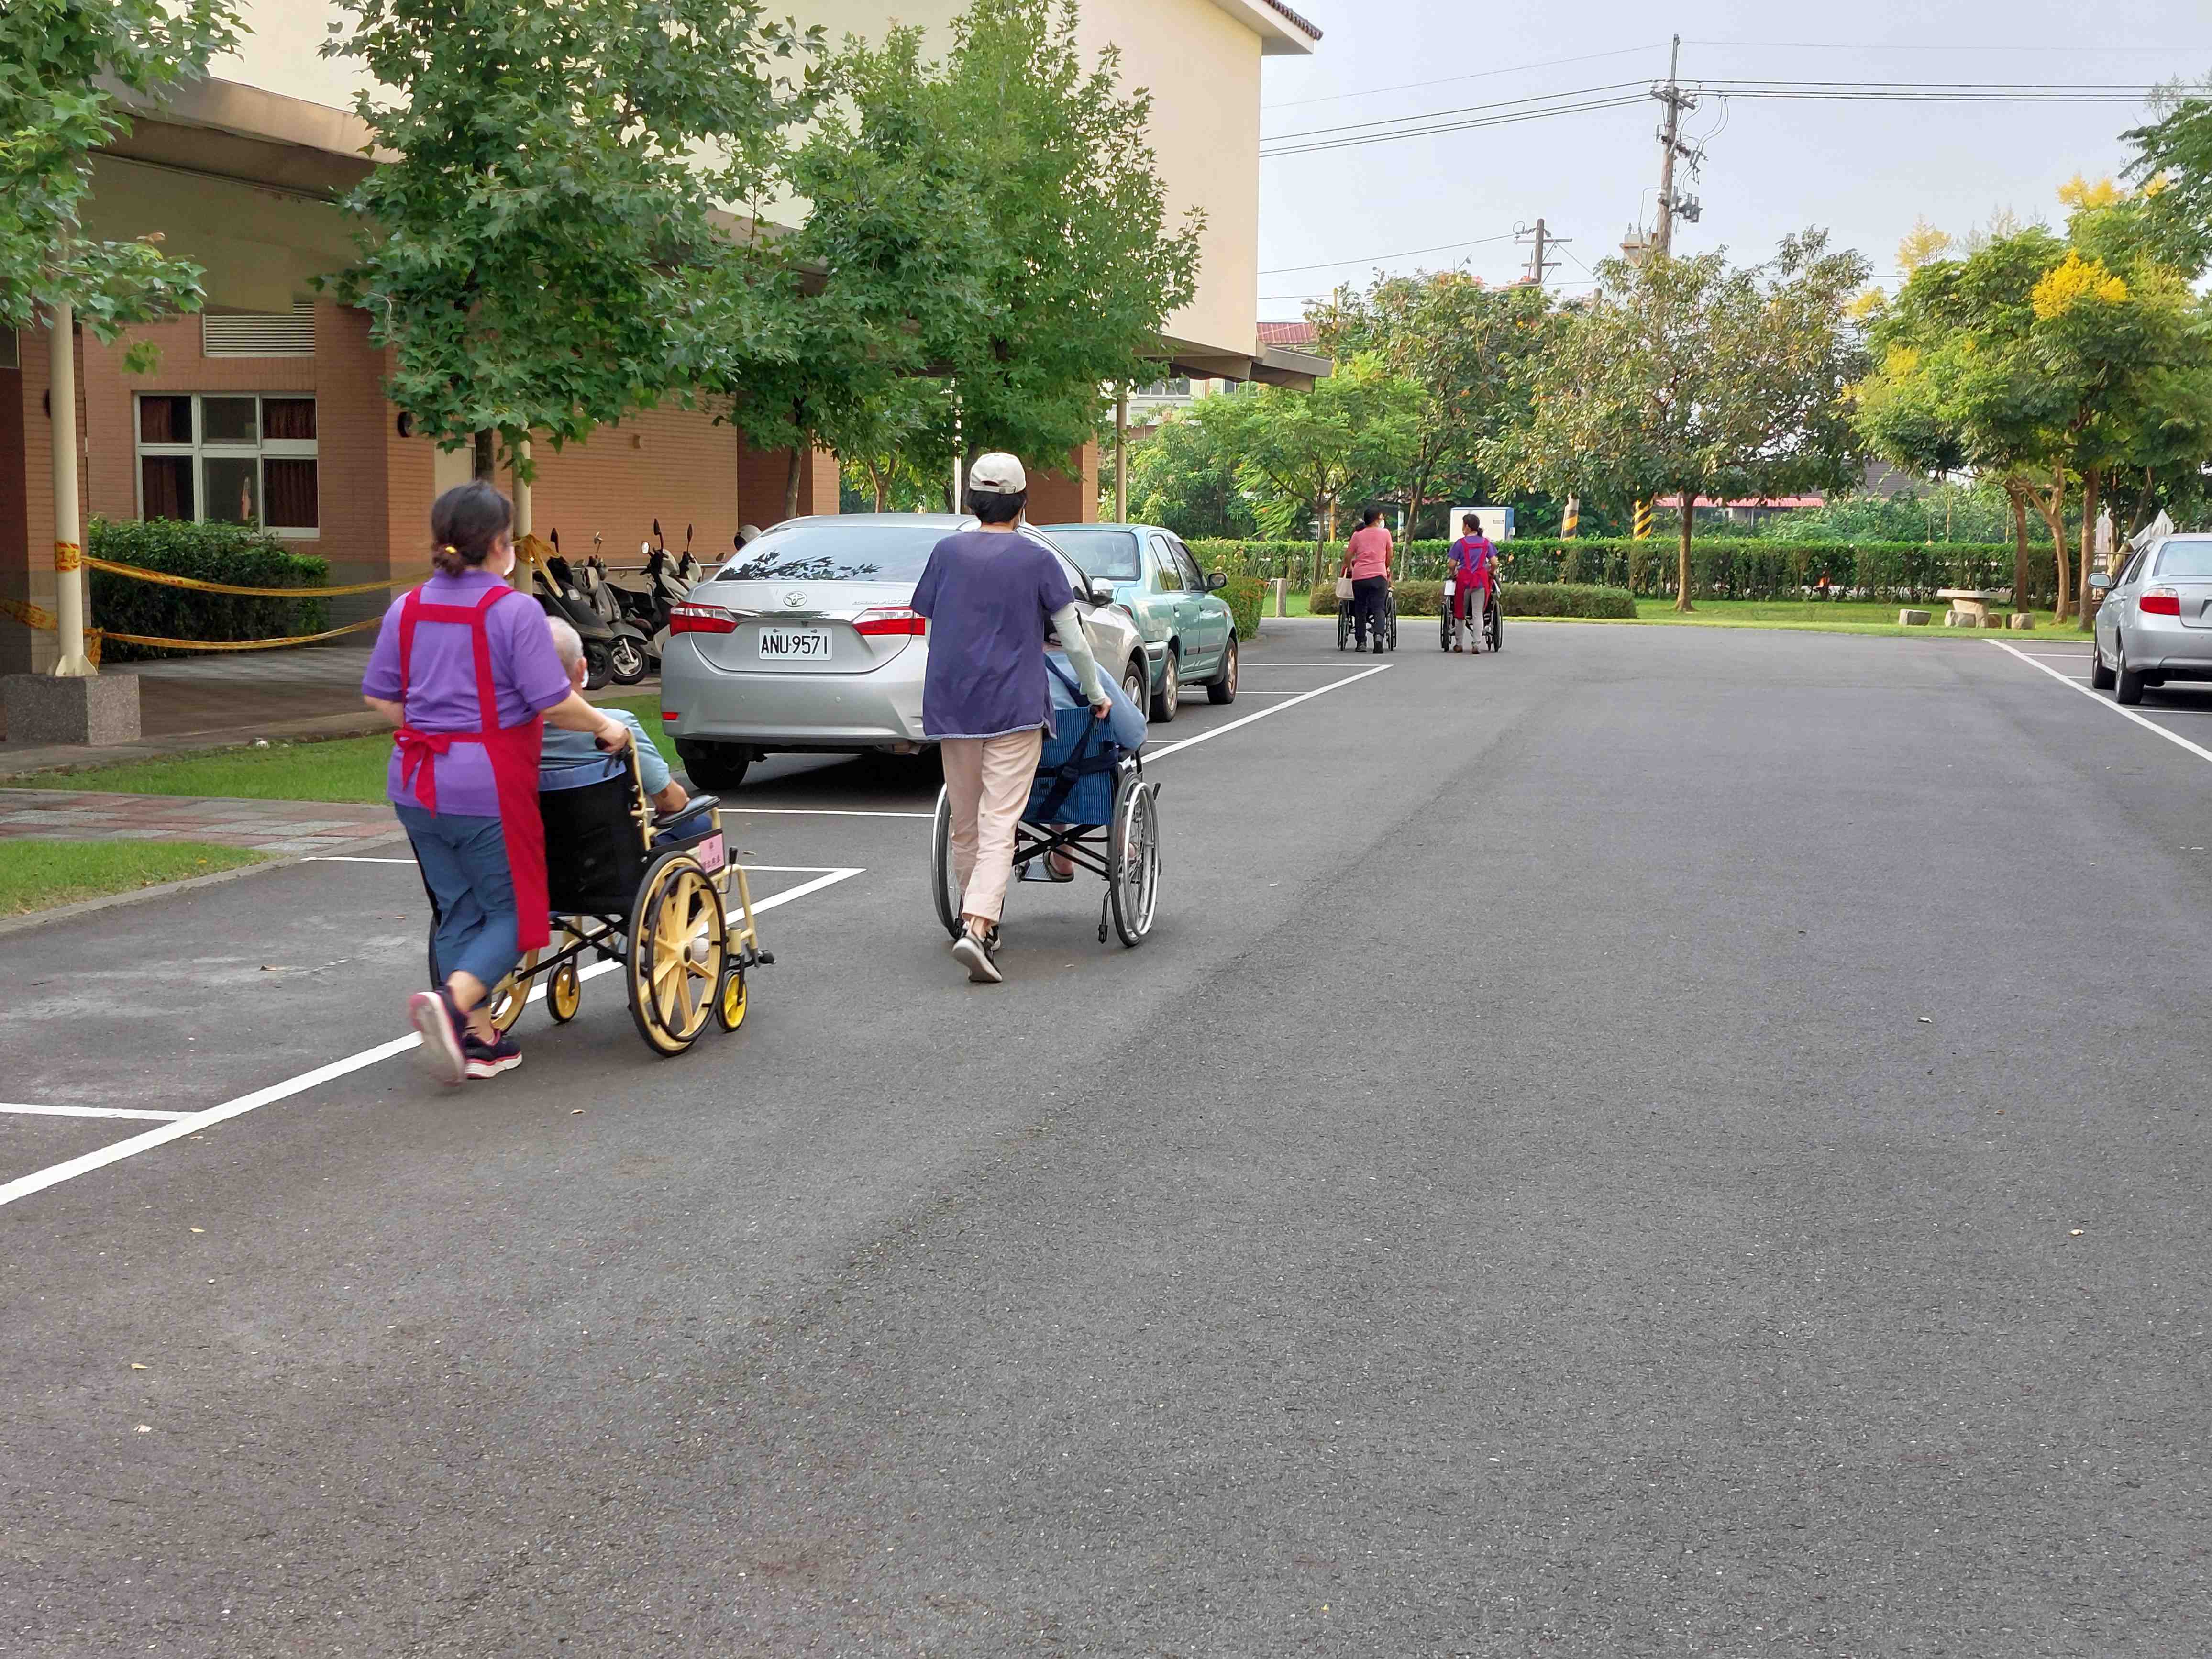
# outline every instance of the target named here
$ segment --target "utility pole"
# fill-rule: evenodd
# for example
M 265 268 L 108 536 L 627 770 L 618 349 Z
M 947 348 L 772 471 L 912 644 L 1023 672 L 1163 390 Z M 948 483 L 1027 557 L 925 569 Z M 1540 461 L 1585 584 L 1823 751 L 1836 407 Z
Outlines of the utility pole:
M 1700 216 L 1701 208 L 1694 198 L 1678 196 L 1675 187 L 1675 167 L 1678 156 L 1689 159 L 1691 153 L 1680 138 L 1680 114 L 1697 106 L 1698 100 L 1680 89 L 1678 78 L 1680 37 L 1675 35 L 1671 45 L 1669 76 L 1664 86 L 1652 94 L 1664 106 L 1663 125 L 1658 135 L 1662 146 L 1662 160 L 1651 252 L 1661 257 L 1670 257 L 1673 226 L 1676 214 L 1693 222 Z
M 1547 250 L 1574 239 L 1549 235 L 1544 218 L 1540 216 L 1532 229 L 1525 225 L 1516 227 L 1515 234 L 1516 243 L 1534 245 L 1522 280 L 1540 288 L 1544 285 L 1547 271 L 1558 267 L 1559 261 L 1547 258 Z

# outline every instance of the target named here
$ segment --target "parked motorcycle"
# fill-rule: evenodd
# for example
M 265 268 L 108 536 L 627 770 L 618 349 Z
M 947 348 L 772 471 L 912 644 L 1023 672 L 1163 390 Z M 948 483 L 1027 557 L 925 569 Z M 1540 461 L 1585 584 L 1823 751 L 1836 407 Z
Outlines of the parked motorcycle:
M 627 685 L 644 678 L 647 663 L 647 635 L 633 623 L 606 621 L 588 601 L 565 556 L 560 554 L 557 528 L 550 534 L 555 553 L 542 562 L 532 565 L 532 593 L 547 615 L 560 617 L 575 629 L 582 644 L 587 690 L 601 689 L 611 679 Z

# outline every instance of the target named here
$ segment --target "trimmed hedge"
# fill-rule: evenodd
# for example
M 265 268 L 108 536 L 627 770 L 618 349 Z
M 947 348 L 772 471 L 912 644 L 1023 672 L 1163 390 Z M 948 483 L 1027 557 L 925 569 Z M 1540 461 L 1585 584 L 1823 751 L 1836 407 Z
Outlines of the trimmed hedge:
M 1219 591 L 1219 596 L 1231 608 L 1237 637 L 1241 640 L 1253 640 L 1259 632 L 1266 588 L 1260 578 L 1242 574 L 1231 574 L 1226 586 Z
M 327 563 L 319 557 L 298 554 L 276 538 L 246 526 L 163 520 L 118 521 L 95 518 L 88 526 L 87 550 L 94 556 L 171 574 L 244 586 L 312 588 L 327 581 Z M 90 572 L 89 624 L 118 631 L 182 639 L 216 641 L 288 637 L 320 631 L 328 626 L 326 600 L 261 599 L 183 590 L 95 570 Z M 188 652 L 103 641 L 103 661 L 125 661 L 198 654 Z
M 1838 597 L 1907 602 L 1926 599 L 1942 587 L 2008 587 L 2012 580 L 2013 550 L 2008 543 L 1792 543 L 1748 538 L 1700 538 L 1692 544 L 1692 599 L 1802 599 L 1826 573 Z M 1673 596 L 1677 550 L 1672 539 L 1531 538 L 1499 544 L 1500 573 L 1509 584 L 1597 585 L 1650 597 Z M 1314 575 L 1312 542 L 1205 541 L 1189 544 L 1206 568 L 1299 580 Z M 1396 568 L 1406 580 L 1443 580 L 1449 543 L 1424 539 L 1400 546 Z M 2037 605 L 2048 604 L 2053 574 L 2047 547 L 2039 547 L 2030 564 L 2042 589 L 2030 597 Z M 1332 576 L 1341 547 L 1324 549 L 1322 576 Z
M 1573 617 L 1607 619 L 1635 619 L 1634 597 L 1624 589 L 1590 585 L 1506 582 L 1500 585 L 1499 598 L 1507 617 Z M 1436 617 L 1443 613 L 1442 581 L 1401 580 L 1394 586 L 1400 617 Z M 1332 584 L 1316 587 L 1308 599 L 1310 614 L 1334 616 L 1339 604 Z

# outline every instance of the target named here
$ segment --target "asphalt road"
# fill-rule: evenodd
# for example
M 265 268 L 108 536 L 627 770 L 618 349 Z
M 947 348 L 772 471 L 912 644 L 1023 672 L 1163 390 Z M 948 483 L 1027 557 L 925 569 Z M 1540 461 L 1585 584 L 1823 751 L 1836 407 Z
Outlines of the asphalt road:
M 1294 626 L 1254 651 L 1233 709 L 1193 702 L 1163 739 L 1219 733 L 1154 762 L 1169 837 L 1162 921 L 1139 951 L 1096 942 L 1097 884 L 1014 889 L 1004 988 L 969 987 L 929 915 L 924 821 L 931 794 L 915 769 L 779 761 L 744 791 L 732 838 L 775 894 L 749 1025 L 671 1062 L 649 1058 L 608 977 L 566 1029 L 530 1012 L 521 1072 L 456 1094 L 390 1058 L 289 1092 L 270 1087 L 393 1038 L 419 962 L 423 900 L 407 865 L 313 863 L 7 939 L 0 948 L 0 1093 L 14 1103 L 175 1113 L 277 1096 L 222 1121 L 1 1116 L 0 1264 L 0 1652 L 20 1656 L 746 1655 L 2193 1655 L 2211 1651 L 2203 988 L 2212 975 L 2212 764 L 1986 641 L 1528 624 L 1496 659 L 1442 656 L 1418 627 L 1381 674 Z M 176 1137 L 30 1192 L 5 1184 L 140 1134 Z M 2185 736 L 2212 696 L 2179 692 L 2152 713 Z

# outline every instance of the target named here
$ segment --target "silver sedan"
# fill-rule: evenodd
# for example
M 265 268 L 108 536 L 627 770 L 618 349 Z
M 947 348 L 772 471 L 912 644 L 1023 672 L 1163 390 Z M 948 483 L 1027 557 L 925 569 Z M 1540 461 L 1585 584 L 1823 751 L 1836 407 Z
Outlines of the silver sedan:
M 754 758 L 772 752 L 916 752 L 927 747 L 921 714 L 927 623 L 910 608 L 914 589 L 937 541 L 977 521 L 950 514 L 848 514 L 789 520 L 750 544 L 734 561 L 697 585 L 672 614 L 662 666 L 662 716 L 691 781 L 704 790 L 734 788 Z M 1046 537 L 1024 526 L 1019 532 L 1054 552 L 1075 595 L 1092 653 L 1143 707 L 1149 674 L 1143 640 L 1133 621 Z
M 2093 576 L 2091 585 L 2106 595 L 2094 618 L 2092 684 L 2100 690 L 2111 689 L 2120 704 L 2140 704 L 2146 690 L 2170 680 L 2212 680 L 2212 534 L 2166 536 L 2137 551 L 2115 580 Z

